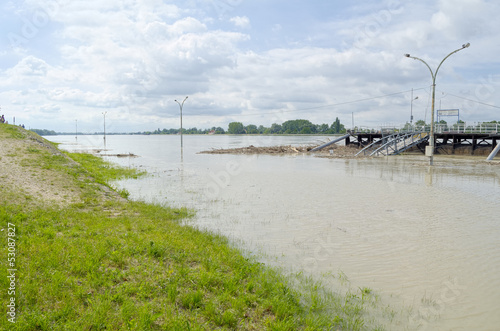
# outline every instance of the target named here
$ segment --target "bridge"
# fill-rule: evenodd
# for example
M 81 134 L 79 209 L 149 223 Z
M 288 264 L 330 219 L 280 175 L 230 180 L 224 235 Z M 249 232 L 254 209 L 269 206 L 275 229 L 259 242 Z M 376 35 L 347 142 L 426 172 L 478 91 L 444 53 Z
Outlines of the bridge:
M 340 138 L 345 140 L 345 146 L 354 145 L 362 149 L 355 155 L 360 156 L 379 156 L 396 155 L 409 150 L 420 150 L 423 154 L 425 151 L 425 147 L 428 143 L 430 127 L 428 126 L 419 127 L 407 125 L 403 128 L 387 127 L 383 127 L 376 129 L 359 128 Z M 462 124 L 455 124 L 450 126 L 438 124 L 435 127 L 435 131 L 436 154 L 455 154 L 457 150 L 466 150 L 469 154 L 474 155 L 480 148 L 482 155 L 486 151 L 489 155 L 488 160 L 493 159 L 500 149 L 497 144 L 500 140 L 500 124 L 496 123 L 481 123 L 470 125 L 464 123 Z

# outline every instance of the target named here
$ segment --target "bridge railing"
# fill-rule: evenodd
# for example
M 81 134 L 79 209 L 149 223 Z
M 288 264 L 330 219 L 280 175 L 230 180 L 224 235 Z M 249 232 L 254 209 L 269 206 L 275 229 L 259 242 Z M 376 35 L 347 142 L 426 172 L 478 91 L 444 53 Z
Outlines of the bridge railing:
M 434 133 L 473 133 L 496 134 L 500 134 L 500 123 L 459 123 L 455 124 L 435 124 L 434 129 Z M 353 132 L 360 133 L 379 133 L 386 135 L 396 133 L 423 132 L 430 132 L 430 125 L 420 126 L 407 124 L 403 126 L 384 126 L 376 128 L 362 127 L 356 127 Z
M 500 124 L 494 123 L 476 123 L 472 124 L 464 123 L 454 124 L 450 125 L 446 124 L 436 124 L 434 129 L 435 133 L 482 133 L 491 134 L 500 133 Z M 421 130 L 430 131 L 430 125 L 419 129 Z

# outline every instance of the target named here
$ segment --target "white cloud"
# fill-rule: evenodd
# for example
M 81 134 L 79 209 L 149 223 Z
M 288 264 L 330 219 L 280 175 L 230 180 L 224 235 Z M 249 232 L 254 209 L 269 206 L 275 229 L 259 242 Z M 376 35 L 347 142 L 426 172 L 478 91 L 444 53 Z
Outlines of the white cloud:
M 59 106 L 55 104 L 45 104 L 40 107 L 40 111 L 43 113 L 48 113 L 50 114 L 59 113 L 61 110 L 60 106 Z
M 7 75 L 21 80 L 23 76 L 46 76 L 48 71 L 49 67 L 46 62 L 42 60 L 30 55 L 22 59 L 16 66 L 11 69 L 7 70 Z
M 242 28 L 249 28 L 250 26 L 250 22 L 249 18 L 245 16 L 241 17 L 239 17 L 241 16 L 231 17 L 230 22 L 231 22 L 236 26 Z
M 60 5 L 59 10 L 52 9 L 51 22 L 45 26 L 17 52 L 3 49 L 0 58 L 11 64 L 1 74 L 0 97 L 6 101 L 1 110 L 26 115 L 26 120 L 39 121 L 34 115 L 49 116 L 51 112 L 58 111 L 58 122 L 47 122 L 61 130 L 78 118 L 84 123 L 108 110 L 110 118 L 120 119 L 124 127 L 133 129 L 135 124 L 145 129 L 152 124 L 168 127 L 177 125 L 178 107 L 172 100 L 189 95 L 185 112 L 186 120 L 194 126 L 225 126 L 228 120 L 268 124 L 298 117 L 307 118 L 314 122 L 328 122 L 337 117 L 349 123 L 352 112 L 363 114 L 362 119 L 369 125 L 390 121 L 406 121 L 404 109 L 410 96 L 402 95 L 353 103 L 349 102 L 430 85 L 430 74 L 422 64 L 403 57 L 406 52 L 427 59 L 432 66 L 437 65 L 444 55 L 466 42 L 471 42 L 472 46 L 447 60 L 440 72 L 438 87 L 458 94 L 462 92 L 485 103 L 500 103 L 495 93 L 475 93 L 489 74 L 494 74 L 484 91 L 499 90 L 497 50 L 500 46 L 496 41 L 498 32 L 496 15 L 500 10 L 496 2 L 481 0 L 462 1 L 458 6 L 455 1 L 401 3 L 392 1 L 377 3 L 364 1 L 342 12 L 348 16 L 336 16 L 335 11 L 315 14 L 314 20 L 306 18 L 314 3 L 303 4 L 297 7 L 305 19 L 292 24 L 273 6 L 251 10 L 243 4 L 229 8 L 221 16 L 181 2 L 166 5 L 162 0 L 120 1 L 72 1 L 52 0 Z M 23 12 L 29 20 L 34 10 L 44 7 L 44 0 L 31 0 L 28 7 L 9 9 Z M 415 105 L 415 111 L 425 115 L 426 98 L 423 94 Z M 482 116 L 486 113 L 489 117 L 476 120 L 494 119 L 495 112 L 474 111 Z M 470 106 L 448 98 L 450 102 L 465 108 Z M 231 32 L 235 27 L 246 29 L 244 33 Z M 324 9 L 334 5 L 323 3 Z

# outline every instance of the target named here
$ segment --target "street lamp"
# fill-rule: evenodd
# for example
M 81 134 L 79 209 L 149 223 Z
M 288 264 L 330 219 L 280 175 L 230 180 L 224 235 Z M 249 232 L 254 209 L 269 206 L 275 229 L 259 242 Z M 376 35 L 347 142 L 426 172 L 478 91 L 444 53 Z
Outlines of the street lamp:
M 186 96 L 184 100 L 183 100 L 181 104 L 179 101 L 175 100 L 174 101 L 178 103 L 180 107 L 180 125 L 181 143 L 181 150 L 183 147 L 183 141 L 182 130 L 183 132 L 182 123 L 182 112 L 184 103 L 188 98 L 188 96 Z
M 427 66 L 431 74 L 433 83 L 432 86 L 433 87 L 432 94 L 431 121 L 430 136 L 429 145 L 426 149 L 426 155 L 430 157 L 430 165 L 433 166 L 433 158 L 435 142 L 434 131 L 434 116 L 435 100 L 435 96 L 436 78 L 439 70 L 444 61 L 453 54 L 461 50 L 469 47 L 471 43 L 467 43 L 462 45 L 462 47 L 452 52 L 445 57 L 440 63 L 437 68 L 435 72 L 433 72 L 429 65 L 423 60 L 417 57 L 410 56 L 410 54 L 405 54 L 405 58 L 406 57 L 421 61 L 423 63 Z
M 103 138 L 104 142 L 104 150 L 106 150 L 106 116 L 107 112 L 103 112 L 102 114 L 104 115 L 104 134 Z

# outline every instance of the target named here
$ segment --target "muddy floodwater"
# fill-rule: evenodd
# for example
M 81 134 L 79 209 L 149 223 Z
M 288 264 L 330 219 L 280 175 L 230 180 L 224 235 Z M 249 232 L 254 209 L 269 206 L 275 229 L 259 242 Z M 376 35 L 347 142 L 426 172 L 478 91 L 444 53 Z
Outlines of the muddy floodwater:
M 319 279 L 324 278 L 327 286 L 336 287 L 340 284 L 329 281 L 328 275 L 344 279 L 343 286 L 369 288 L 379 295 L 381 306 L 390 305 L 395 321 L 381 323 L 394 330 L 500 330 L 500 161 L 484 162 L 485 157 L 436 157 L 434 167 L 430 168 L 426 157 L 417 155 L 356 159 L 317 158 L 311 155 L 214 155 L 197 153 L 212 148 L 232 148 L 249 146 L 298 145 L 314 144 L 327 139 L 313 136 L 264 137 L 254 136 L 184 136 L 184 148 L 181 154 L 179 136 L 107 136 L 106 146 L 109 153 L 137 154 L 137 158 L 108 158 L 113 162 L 146 170 L 150 175 L 138 180 L 124 180 L 116 183 L 116 187 L 128 189 L 134 199 L 196 209 L 198 214 L 189 224 L 224 234 L 247 251 L 265 255 L 268 262 L 292 270 L 310 273 Z M 63 143 L 60 147 L 70 150 L 103 149 L 103 138 L 96 136 L 56 136 L 48 139 Z

